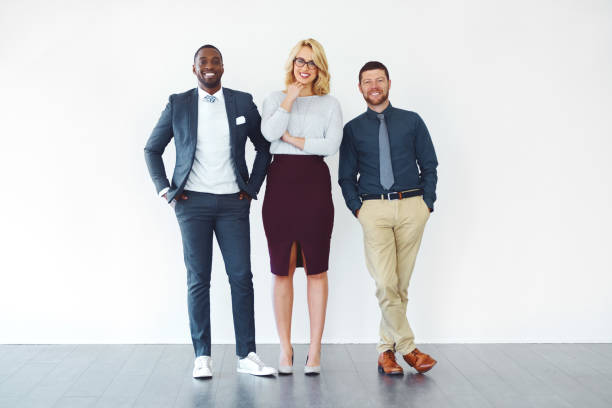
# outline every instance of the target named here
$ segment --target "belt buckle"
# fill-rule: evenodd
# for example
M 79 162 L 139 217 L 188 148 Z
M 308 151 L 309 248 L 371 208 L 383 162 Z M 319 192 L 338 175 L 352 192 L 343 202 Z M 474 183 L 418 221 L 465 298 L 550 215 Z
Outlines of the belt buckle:
M 387 200 L 389 200 L 390 202 L 391 198 L 392 197 L 390 197 L 392 193 L 387 193 Z

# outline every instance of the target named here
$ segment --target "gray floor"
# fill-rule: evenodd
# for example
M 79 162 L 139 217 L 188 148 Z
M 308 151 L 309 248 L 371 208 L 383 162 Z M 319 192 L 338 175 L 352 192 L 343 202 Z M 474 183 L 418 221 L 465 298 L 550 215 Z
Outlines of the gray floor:
M 296 373 L 292 376 L 262 378 L 236 373 L 234 347 L 230 344 L 213 346 L 213 364 L 214 376 L 212 380 L 195 380 L 191 378 L 193 359 L 191 345 L 0 345 L 0 407 L 233 407 L 512 407 L 612 407 L 612 344 L 513 344 L 423 345 L 422 350 L 434 356 L 440 363 L 426 375 L 417 374 L 402 361 L 407 375 L 395 377 L 381 376 L 376 369 L 376 353 L 373 345 L 324 345 L 322 356 L 322 376 L 306 378 L 300 370 L 308 348 L 303 345 L 295 345 Z M 257 352 L 267 363 L 277 365 L 278 345 L 260 345 Z

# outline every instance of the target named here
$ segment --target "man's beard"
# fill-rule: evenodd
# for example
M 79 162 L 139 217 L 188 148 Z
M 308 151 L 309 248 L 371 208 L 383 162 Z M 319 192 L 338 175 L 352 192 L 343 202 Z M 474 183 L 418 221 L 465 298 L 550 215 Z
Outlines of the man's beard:
M 205 88 L 212 89 L 216 88 L 220 83 L 221 82 L 221 78 L 217 76 L 217 78 L 213 81 L 215 82 L 208 81 L 204 78 L 201 78 L 200 81 L 204 86 Z
M 379 105 L 384 103 L 388 98 L 388 92 L 387 92 L 383 94 L 381 90 L 381 94 L 376 101 L 372 99 L 368 96 L 364 96 L 364 98 L 368 104 L 373 105 Z

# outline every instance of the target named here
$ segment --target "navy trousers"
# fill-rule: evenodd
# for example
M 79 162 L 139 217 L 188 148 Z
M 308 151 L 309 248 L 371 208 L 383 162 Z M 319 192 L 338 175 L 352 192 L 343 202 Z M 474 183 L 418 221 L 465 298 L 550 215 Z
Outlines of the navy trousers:
M 214 232 L 222 254 L 231 289 L 232 307 L 236 346 L 236 354 L 242 359 L 250 352 L 255 350 L 254 299 L 250 258 L 250 226 L 249 221 L 250 199 L 239 200 L 239 193 L 223 195 L 185 191 L 189 199 L 177 201 L 175 211 L 181 231 L 185 264 L 187 271 L 188 297 L 188 306 L 191 336 L 196 357 L 211 354 L 210 311 L 210 287 L 212 260 L 213 238 Z

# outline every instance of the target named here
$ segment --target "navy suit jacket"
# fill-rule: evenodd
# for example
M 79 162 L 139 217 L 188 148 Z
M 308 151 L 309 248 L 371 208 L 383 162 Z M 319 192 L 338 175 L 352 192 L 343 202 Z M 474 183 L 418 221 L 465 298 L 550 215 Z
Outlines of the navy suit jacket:
M 153 130 L 144 148 L 147 167 L 158 193 L 164 188 L 169 187 L 167 198 L 169 202 L 182 192 L 194 162 L 197 138 L 198 112 L 198 90 L 195 88 L 186 92 L 172 95 L 157 124 Z M 223 92 L 230 131 L 231 161 L 239 188 L 255 199 L 265 177 L 271 158 L 269 150 L 270 143 L 262 136 L 260 127 L 261 118 L 251 94 L 224 88 Z M 162 158 L 163 151 L 174 136 L 176 151 L 176 161 L 171 183 L 168 179 Z M 247 137 L 251 140 L 257 152 L 250 177 L 245 159 L 245 146 Z M 237 125 L 236 118 L 244 115 L 245 123 Z

